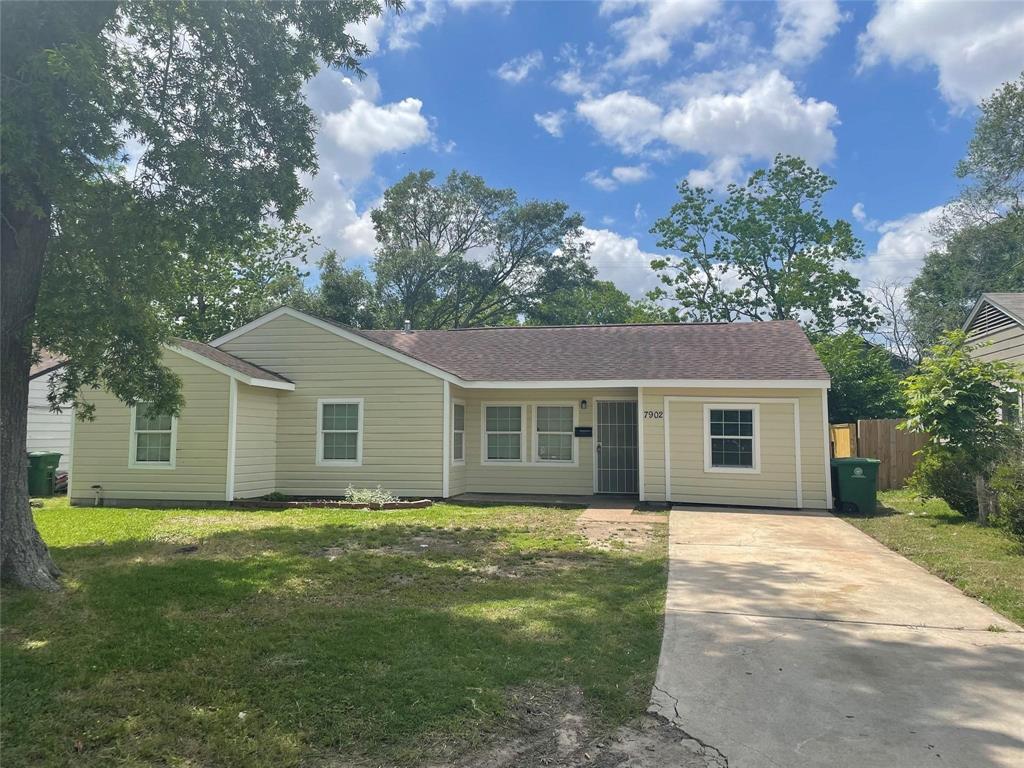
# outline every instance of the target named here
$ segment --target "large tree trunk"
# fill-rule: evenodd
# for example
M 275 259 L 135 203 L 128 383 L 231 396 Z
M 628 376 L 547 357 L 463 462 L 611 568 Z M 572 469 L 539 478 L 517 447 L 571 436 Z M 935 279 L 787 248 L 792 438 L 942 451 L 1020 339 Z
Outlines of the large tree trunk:
M 976 495 L 978 512 L 977 519 L 980 525 L 987 525 L 989 521 L 992 504 L 992 496 L 986 475 L 979 474 L 975 476 Z
M 31 364 L 31 325 L 37 303 L 50 227 L 47 215 L 40 216 L 14 207 L 9 189 L 3 184 L 2 237 L 0 256 L 0 373 L 0 582 L 45 590 L 59 590 L 57 578 L 60 574 L 35 526 L 28 498 L 26 445 L 29 377 Z

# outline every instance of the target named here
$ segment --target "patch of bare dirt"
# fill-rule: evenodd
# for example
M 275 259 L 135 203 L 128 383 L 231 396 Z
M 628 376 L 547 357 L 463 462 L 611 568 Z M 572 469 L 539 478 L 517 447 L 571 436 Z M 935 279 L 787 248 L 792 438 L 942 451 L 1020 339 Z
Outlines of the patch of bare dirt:
M 659 536 L 659 529 L 664 527 L 665 523 L 651 522 L 628 522 L 581 519 L 577 523 L 580 533 L 585 536 L 592 548 L 605 551 L 616 550 L 639 551 L 646 549 Z
M 337 546 L 323 548 L 312 554 L 332 560 L 357 551 L 364 554 L 391 555 L 427 555 L 432 554 L 455 555 L 469 555 L 478 551 L 480 544 L 461 540 L 454 535 L 450 536 L 439 534 L 423 534 L 409 537 L 397 542 L 375 546 L 366 546 L 365 542 L 355 541 Z
M 594 733 L 584 712 L 581 692 L 577 688 L 558 692 L 518 691 L 512 697 L 510 717 L 501 731 L 493 734 L 489 745 L 453 762 L 431 764 L 430 768 L 534 768 L 727 768 L 727 763 L 714 748 L 703 746 L 663 718 L 647 715 L 610 733 Z

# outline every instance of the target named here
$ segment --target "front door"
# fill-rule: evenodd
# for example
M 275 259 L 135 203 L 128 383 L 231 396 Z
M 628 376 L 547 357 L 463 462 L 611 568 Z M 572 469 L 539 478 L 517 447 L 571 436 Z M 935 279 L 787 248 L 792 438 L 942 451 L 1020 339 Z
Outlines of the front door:
M 597 493 L 638 494 L 638 435 L 637 418 L 638 410 L 636 401 L 597 401 L 597 430 L 595 443 L 597 467 Z

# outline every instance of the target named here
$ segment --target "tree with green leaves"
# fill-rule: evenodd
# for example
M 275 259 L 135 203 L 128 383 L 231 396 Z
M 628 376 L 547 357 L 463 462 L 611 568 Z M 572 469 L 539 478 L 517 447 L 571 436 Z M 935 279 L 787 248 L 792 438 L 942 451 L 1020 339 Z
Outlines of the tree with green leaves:
M 346 325 L 362 328 L 378 328 L 380 311 L 373 282 L 361 268 L 348 268 L 332 249 L 318 263 L 319 271 L 319 282 L 313 289 L 301 287 L 288 297 L 287 303 L 297 308 Z
M 588 260 L 589 244 L 583 239 L 583 219 L 563 202 L 519 201 L 515 190 L 490 188 L 481 177 L 454 171 L 441 183 L 435 184 L 435 173 L 426 169 L 408 175 L 386 191 L 382 205 L 371 213 L 379 246 L 372 262 L 383 325 L 394 328 L 409 319 L 416 328 L 449 328 L 512 323 L 552 293 L 591 281 L 595 273 Z
M 178 380 L 161 362 L 161 345 L 174 331 L 164 313 L 180 253 L 217 253 L 266 221 L 289 222 L 307 197 L 298 174 L 316 172 L 315 117 L 304 101 L 303 86 L 323 65 L 355 71 L 367 48 L 345 31 L 382 12 L 378 0 L 344 0 L 226 3 L 150 0 L 3 3 L 0 56 L 2 255 L 0 414 L 0 580 L 26 586 L 54 590 L 59 572 L 35 528 L 28 503 L 25 450 L 28 378 L 35 343 L 70 358 L 51 400 L 56 404 L 75 403 L 79 414 L 88 416 L 87 388 L 105 386 L 125 403 L 151 402 L 158 411 L 175 412 L 182 406 Z
M 863 419 L 897 418 L 904 416 L 905 408 L 900 386 L 901 376 L 897 361 L 891 352 L 866 340 L 856 332 L 848 331 L 842 334 L 826 337 L 815 343 L 815 349 L 831 378 L 831 387 L 828 394 L 829 417 L 830 423 L 848 423 Z
M 168 301 L 161 303 L 161 310 L 177 336 L 206 342 L 243 325 L 284 302 L 301 284 L 306 274 L 296 266 L 305 262 L 307 250 L 313 242 L 309 228 L 302 224 L 294 222 L 280 226 L 261 225 L 252 231 L 240 233 L 235 242 L 213 251 L 183 253 L 174 259 Z
M 671 322 L 672 318 L 666 310 L 647 300 L 636 301 L 609 281 L 594 280 L 587 283 L 557 291 L 547 296 L 526 312 L 525 322 L 532 325 L 564 325 Z
M 675 251 L 677 255 L 653 260 L 652 267 L 659 272 L 662 285 L 651 298 L 676 300 L 681 319 L 692 321 L 717 321 L 798 319 L 812 335 L 845 330 L 871 330 L 879 319 L 856 279 L 843 266 L 863 257 L 863 246 L 844 219 L 829 220 L 823 213 L 823 198 L 835 185 L 835 181 L 799 158 L 778 155 L 770 168 L 755 171 L 744 185 L 729 185 L 724 201 L 716 201 L 711 191 L 684 181 L 678 186 L 679 198 L 667 217 L 658 220 L 651 231 L 661 237 L 657 246 Z
M 1007 410 L 1014 406 L 1024 383 L 1024 377 L 1016 366 L 1000 361 L 984 361 L 973 356 L 966 335 L 961 331 L 953 331 L 942 336 L 925 357 L 915 373 L 903 381 L 908 417 L 902 428 L 928 435 L 928 441 L 923 451 L 922 466 L 935 468 L 939 476 L 963 471 L 974 478 L 979 523 L 986 524 L 992 507 L 992 495 L 988 485 L 999 461 L 1021 445 L 1019 426 L 1017 419 L 1006 418 Z

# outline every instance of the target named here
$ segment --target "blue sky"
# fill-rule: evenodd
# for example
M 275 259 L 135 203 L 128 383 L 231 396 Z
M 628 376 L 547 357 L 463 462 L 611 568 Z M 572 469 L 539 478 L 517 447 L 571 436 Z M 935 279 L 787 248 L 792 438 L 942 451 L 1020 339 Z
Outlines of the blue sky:
M 656 283 L 647 263 L 658 250 L 649 228 L 674 202 L 676 183 L 685 178 L 718 189 L 767 163 L 776 152 L 799 153 L 839 182 L 827 199 L 828 215 L 851 220 L 870 257 L 855 270 L 864 282 L 912 279 L 931 241 L 929 226 L 958 186 L 952 171 L 971 134 L 979 100 L 1024 69 L 1024 3 L 946 2 L 835 3 L 830 0 L 734 3 L 705 0 L 662 2 L 437 2 L 426 0 L 352 30 L 375 51 L 365 61 L 366 79 L 324 70 L 308 86 L 307 97 L 322 121 L 318 143 L 321 173 L 305 181 L 315 197 L 301 214 L 328 247 L 334 247 L 353 265 L 368 265 L 375 244 L 368 214 L 386 187 L 414 169 L 465 170 L 483 176 L 490 185 L 515 188 L 522 198 L 559 199 L 584 214 L 599 276 L 638 296 Z

